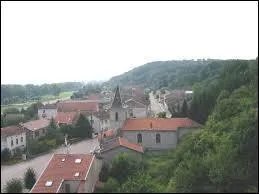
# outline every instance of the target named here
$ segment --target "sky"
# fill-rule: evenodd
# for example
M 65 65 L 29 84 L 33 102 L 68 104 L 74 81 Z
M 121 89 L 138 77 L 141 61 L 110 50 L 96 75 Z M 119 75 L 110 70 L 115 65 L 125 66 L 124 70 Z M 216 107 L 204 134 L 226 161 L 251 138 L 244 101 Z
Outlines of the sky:
M 255 59 L 258 55 L 258 2 L 157 2 L 128 2 L 124 1 L 118 2 L 50 2 L 11 2 L 1 1 L 1 84 L 34 84 L 53 83 L 69 81 L 78 81 L 105 80 L 128 71 L 145 63 L 155 61 L 210 58 L 215 59 Z

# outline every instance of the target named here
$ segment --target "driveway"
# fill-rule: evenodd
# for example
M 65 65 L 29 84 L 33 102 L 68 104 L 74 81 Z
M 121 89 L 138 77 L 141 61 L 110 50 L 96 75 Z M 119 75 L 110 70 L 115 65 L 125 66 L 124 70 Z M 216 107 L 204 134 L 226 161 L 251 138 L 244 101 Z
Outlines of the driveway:
M 1 190 L 2 190 L 7 181 L 13 178 L 23 178 L 24 172 L 25 174 L 26 169 L 30 167 L 34 169 L 36 173 L 36 178 L 38 178 L 41 173 L 47 165 L 53 153 L 66 153 L 66 151 L 65 146 L 61 148 L 57 149 L 52 152 L 38 157 L 31 160 L 12 165 L 11 166 L 1 165 Z M 94 149 L 94 147 L 98 145 L 98 141 L 97 138 L 93 138 L 95 139 L 85 140 L 71 145 L 69 151 L 72 154 L 79 154 L 90 153 L 90 151 Z

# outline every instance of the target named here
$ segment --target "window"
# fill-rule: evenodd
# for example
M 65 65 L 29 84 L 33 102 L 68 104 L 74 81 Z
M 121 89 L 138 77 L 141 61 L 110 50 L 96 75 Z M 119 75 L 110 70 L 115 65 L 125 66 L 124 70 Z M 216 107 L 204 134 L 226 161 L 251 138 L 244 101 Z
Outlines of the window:
M 45 185 L 46 187 L 50 187 L 51 186 L 53 182 L 50 180 L 46 182 Z
M 161 143 L 161 138 L 160 134 L 156 134 L 156 143 Z
M 94 122 L 94 120 L 91 120 L 92 125 Z
M 46 132 L 45 129 L 42 129 L 43 134 Z
M 45 113 L 45 109 L 43 109 L 43 113 Z
M 142 134 L 138 134 L 137 137 L 137 141 L 138 143 L 142 143 Z
M 16 138 L 16 144 L 18 144 L 18 138 Z
M 115 115 L 115 121 L 118 121 L 118 112 L 116 112 Z
M 11 146 L 13 146 L 13 140 L 11 140 Z
M 105 124 L 107 124 L 107 120 L 105 120 Z
M 70 184 L 65 184 L 65 191 L 66 193 L 70 193 Z
M 39 136 L 39 132 L 37 130 L 35 133 L 35 137 Z
M 133 117 L 133 113 L 130 113 L 130 117 Z
M 21 142 L 23 142 L 23 137 L 21 137 Z

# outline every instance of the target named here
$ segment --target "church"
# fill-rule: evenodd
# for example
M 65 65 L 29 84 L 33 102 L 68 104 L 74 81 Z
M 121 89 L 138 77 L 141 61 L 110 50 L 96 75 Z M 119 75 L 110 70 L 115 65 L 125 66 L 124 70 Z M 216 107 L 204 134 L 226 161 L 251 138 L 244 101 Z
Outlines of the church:
M 117 85 L 115 92 L 113 100 L 109 111 L 110 127 L 115 137 L 120 137 L 130 142 L 140 146 L 143 146 L 144 150 L 156 151 L 160 150 L 164 150 L 172 148 L 175 148 L 177 144 L 184 134 L 197 130 L 202 125 L 188 118 L 132 118 L 129 114 L 128 116 L 127 108 L 124 107 L 122 101 L 119 88 Z M 104 141 L 100 143 L 104 145 Z

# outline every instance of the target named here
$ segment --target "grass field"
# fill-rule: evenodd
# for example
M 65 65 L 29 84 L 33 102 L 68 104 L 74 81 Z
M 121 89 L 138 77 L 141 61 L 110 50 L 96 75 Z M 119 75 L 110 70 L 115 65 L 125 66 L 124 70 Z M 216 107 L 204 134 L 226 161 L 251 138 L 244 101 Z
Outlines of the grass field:
M 41 98 L 40 102 L 43 102 L 53 100 L 61 99 L 70 97 L 73 93 L 73 91 L 68 91 L 70 92 L 63 92 L 61 93 L 57 96 L 51 95 L 47 95 L 41 96 Z M 1 114 L 5 109 L 10 108 L 16 108 L 20 110 L 23 108 L 25 109 L 31 105 L 32 104 L 38 101 L 29 101 L 25 103 L 16 104 L 2 105 L 1 106 Z

